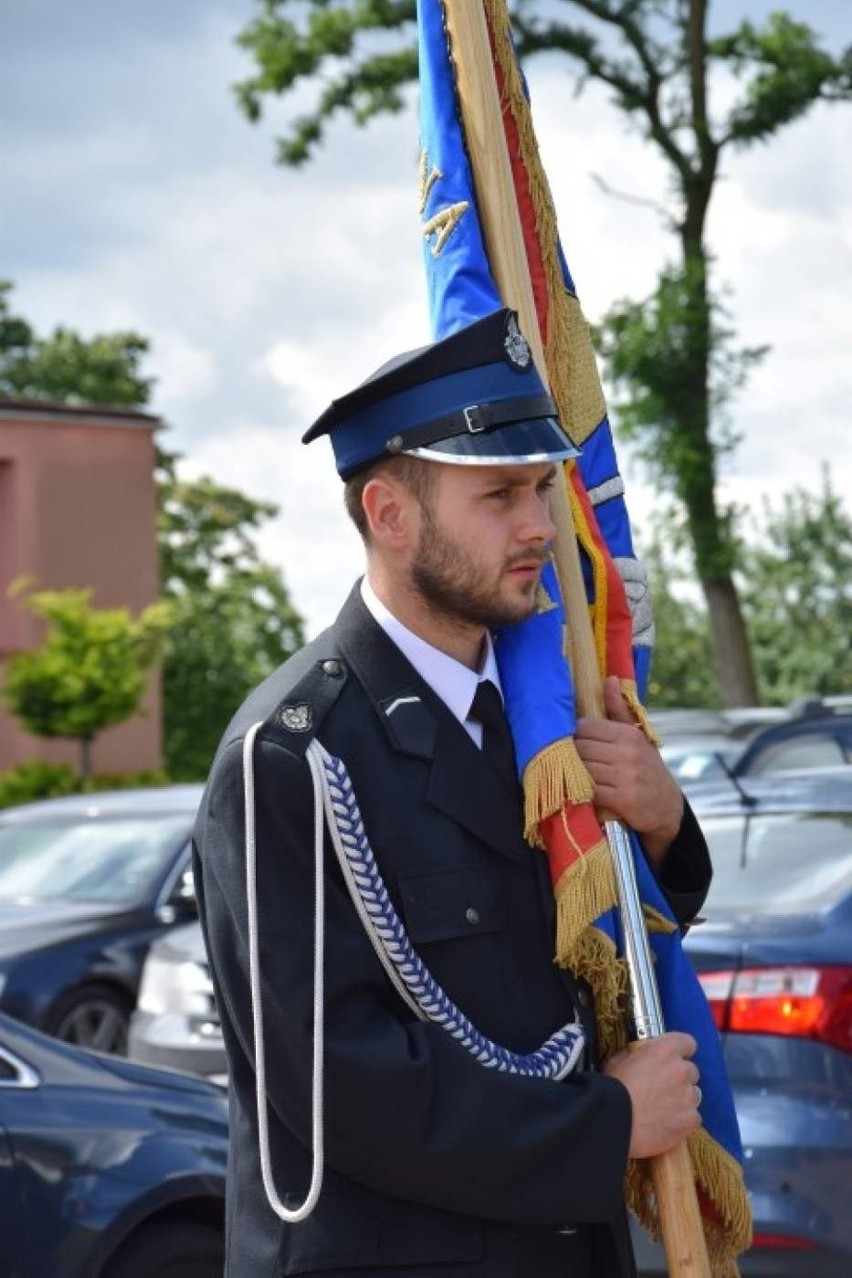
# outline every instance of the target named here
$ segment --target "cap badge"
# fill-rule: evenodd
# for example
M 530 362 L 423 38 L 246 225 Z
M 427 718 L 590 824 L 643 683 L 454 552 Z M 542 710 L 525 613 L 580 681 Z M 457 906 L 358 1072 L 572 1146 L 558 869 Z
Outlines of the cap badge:
M 530 365 L 532 357 L 529 345 L 520 330 L 515 315 L 510 315 L 507 322 L 506 332 L 504 338 L 504 347 L 508 361 L 512 367 L 525 371 Z

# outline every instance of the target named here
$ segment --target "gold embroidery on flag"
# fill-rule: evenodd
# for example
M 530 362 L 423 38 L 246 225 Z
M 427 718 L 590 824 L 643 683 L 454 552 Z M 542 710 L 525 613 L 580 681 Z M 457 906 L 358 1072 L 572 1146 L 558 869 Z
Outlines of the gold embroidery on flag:
M 464 214 L 470 207 L 469 201 L 459 201 L 441 208 L 423 224 L 423 237 L 428 240 L 434 235 L 436 239 L 429 247 L 433 257 L 437 257 Z M 420 201 L 419 212 L 423 215 L 430 192 L 437 182 L 444 176 L 442 171 L 434 164 L 429 171 L 429 161 L 424 149 L 420 156 L 419 166 L 420 188 Z

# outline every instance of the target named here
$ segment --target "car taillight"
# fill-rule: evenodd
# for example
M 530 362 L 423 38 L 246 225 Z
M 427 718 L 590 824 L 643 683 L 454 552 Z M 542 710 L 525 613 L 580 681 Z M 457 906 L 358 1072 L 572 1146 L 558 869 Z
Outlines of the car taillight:
M 812 1240 L 791 1235 L 755 1232 L 753 1237 L 752 1248 L 757 1249 L 798 1250 L 816 1250 L 817 1244 Z
M 728 1032 L 761 1033 L 814 1039 L 846 1051 L 852 1051 L 852 967 L 791 967 L 701 973 L 699 977 L 719 1029 Z

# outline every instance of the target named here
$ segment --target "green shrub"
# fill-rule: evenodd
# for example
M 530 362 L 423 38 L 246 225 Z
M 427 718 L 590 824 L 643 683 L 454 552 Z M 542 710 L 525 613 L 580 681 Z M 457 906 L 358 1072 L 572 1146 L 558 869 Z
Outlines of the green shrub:
M 13 769 L 0 773 L 0 809 L 40 799 L 76 793 L 79 788 L 79 781 L 74 771 L 66 765 L 56 765 L 43 760 L 30 760 Z
M 97 791 L 154 787 L 166 785 L 170 783 L 167 775 L 161 771 L 141 771 L 137 773 L 125 774 L 97 774 L 80 781 L 79 790 L 86 793 Z
M 106 774 L 95 775 L 83 780 L 69 766 L 52 764 L 44 760 L 30 760 L 13 769 L 0 773 L 0 809 L 37 800 L 73 794 L 110 790 L 160 786 L 169 784 L 169 778 L 161 771 L 142 771 L 137 773 L 120 775 Z

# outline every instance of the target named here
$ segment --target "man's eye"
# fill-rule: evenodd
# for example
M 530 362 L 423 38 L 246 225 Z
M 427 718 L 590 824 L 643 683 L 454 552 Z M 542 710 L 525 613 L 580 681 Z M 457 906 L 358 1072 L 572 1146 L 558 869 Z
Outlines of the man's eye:
M 552 477 L 545 480 L 540 484 L 538 486 L 538 493 L 546 495 L 552 493 L 555 488 L 555 478 Z
M 505 487 L 490 491 L 485 495 L 490 499 L 502 500 L 509 496 L 509 489 Z

